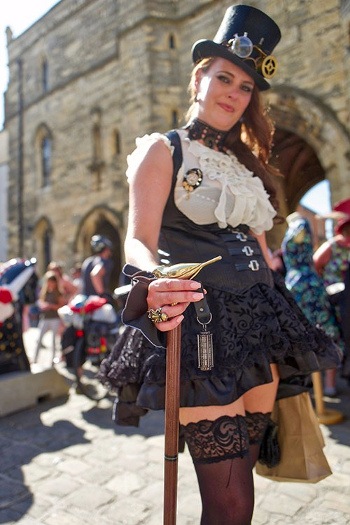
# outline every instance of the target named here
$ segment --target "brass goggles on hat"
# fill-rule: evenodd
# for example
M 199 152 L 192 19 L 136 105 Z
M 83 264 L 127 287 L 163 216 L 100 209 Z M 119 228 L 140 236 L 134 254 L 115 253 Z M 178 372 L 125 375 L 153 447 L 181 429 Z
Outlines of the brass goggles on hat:
M 246 62 L 252 61 L 256 70 L 264 76 L 262 77 L 269 79 L 273 77 L 277 70 L 277 59 L 272 55 L 268 55 L 263 52 L 261 48 L 253 44 L 245 31 L 243 36 L 239 36 L 236 34 L 233 39 L 230 40 L 225 44 L 229 49 L 233 53 Z M 260 55 L 256 58 L 250 57 L 254 50 Z

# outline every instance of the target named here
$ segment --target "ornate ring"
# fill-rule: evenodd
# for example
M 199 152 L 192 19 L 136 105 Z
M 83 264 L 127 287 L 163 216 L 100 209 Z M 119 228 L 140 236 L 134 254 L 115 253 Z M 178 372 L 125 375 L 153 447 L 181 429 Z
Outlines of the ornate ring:
M 155 310 L 152 309 L 148 310 L 148 318 L 154 323 L 158 323 L 167 321 L 169 318 L 167 314 L 163 312 L 162 313 L 162 308 L 158 308 Z

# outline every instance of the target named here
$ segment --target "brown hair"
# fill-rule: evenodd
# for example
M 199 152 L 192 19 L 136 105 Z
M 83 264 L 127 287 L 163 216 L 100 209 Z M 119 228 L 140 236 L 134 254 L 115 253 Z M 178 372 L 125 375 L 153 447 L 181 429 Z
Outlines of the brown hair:
M 239 161 L 243 164 L 258 177 L 262 180 L 265 189 L 269 195 L 270 202 L 278 213 L 279 207 L 276 185 L 273 180 L 273 176 L 281 176 L 280 172 L 268 163 L 271 152 L 274 127 L 272 122 L 263 106 L 258 88 L 255 85 L 250 102 L 241 120 L 234 125 L 229 132 L 225 142 L 225 146 L 236 155 Z M 195 101 L 196 93 L 196 77 L 198 70 L 208 71 L 215 60 L 215 56 L 201 60 L 193 69 L 189 86 L 190 98 L 191 105 L 186 115 L 188 121 L 192 118 L 196 105 Z M 274 222 L 277 223 L 285 222 L 282 216 L 276 215 Z
M 46 294 L 48 290 L 48 283 L 49 281 L 53 281 L 56 283 L 59 294 L 62 295 L 59 284 L 59 281 L 54 271 L 47 271 L 44 276 L 44 279 L 42 287 L 39 294 L 39 298 L 43 300 L 45 299 Z

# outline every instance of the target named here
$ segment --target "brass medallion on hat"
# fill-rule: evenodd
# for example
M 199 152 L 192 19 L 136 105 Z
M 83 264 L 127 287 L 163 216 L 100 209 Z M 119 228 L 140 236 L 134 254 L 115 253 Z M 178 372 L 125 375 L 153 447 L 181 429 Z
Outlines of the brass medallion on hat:
M 265 80 L 273 77 L 277 68 L 277 59 L 271 54 L 281 38 L 281 33 L 279 27 L 268 15 L 256 8 L 245 5 L 236 5 L 228 8 L 217 33 L 213 40 L 199 40 L 192 46 L 192 57 L 195 64 L 204 58 L 213 57 L 220 57 L 228 60 L 241 68 L 252 77 L 260 90 L 266 90 L 270 88 L 270 84 Z

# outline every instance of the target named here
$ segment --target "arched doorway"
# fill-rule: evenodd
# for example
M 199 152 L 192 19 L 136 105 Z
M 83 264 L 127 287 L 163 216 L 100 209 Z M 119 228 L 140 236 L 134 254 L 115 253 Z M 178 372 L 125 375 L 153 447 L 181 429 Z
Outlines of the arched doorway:
M 285 217 L 296 210 L 302 198 L 307 192 L 311 188 L 325 179 L 325 172 L 313 148 L 302 138 L 293 132 L 283 129 L 276 128 L 274 138 L 274 144 L 272 152 L 272 164 L 277 167 L 282 175 L 282 177 L 277 179 L 279 190 L 278 195 L 280 207 L 280 214 Z M 286 224 L 276 225 L 272 231 L 268 234 L 268 242 L 271 248 L 275 249 L 279 247 L 286 229 Z
M 272 155 L 272 162 L 283 173 L 283 178 L 278 178 L 280 209 L 281 215 L 286 216 L 295 210 L 300 200 L 311 187 L 323 180 L 328 179 L 333 203 L 346 195 L 350 195 L 350 182 L 347 175 L 349 171 L 349 154 L 350 144 L 349 135 L 330 108 L 326 107 L 323 103 L 306 93 L 283 86 L 276 89 L 268 94 L 269 113 L 276 126 Z M 275 226 L 268 236 L 269 245 L 274 249 L 279 247 L 285 231 L 285 225 Z
M 53 228 L 51 223 L 49 219 L 45 217 L 41 217 L 37 222 L 34 229 L 33 233 L 35 241 L 36 247 L 35 253 L 36 251 L 38 262 L 38 272 L 40 275 L 45 273 L 47 266 L 52 259 Z
M 91 237 L 96 234 L 102 235 L 110 239 L 113 244 L 113 253 L 112 257 L 114 265 L 111 280 L 111 290 L 118 286 L 121 271 L 123 263 L 122 258 L 121 236 L 120 232 L 122 228 L 122 221 L 116 212 L 107 207 L 99 206 L 90 211 L 81 221 L 76 236 L 74 244 L 74 251 L 81 262 L 87 257 L 92 254 L 90 243 Z

